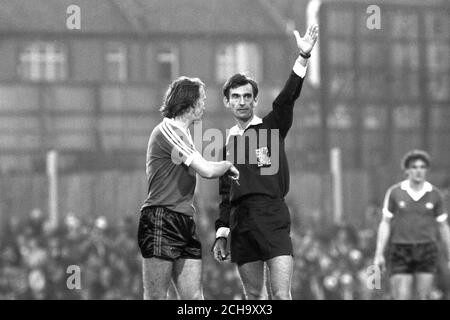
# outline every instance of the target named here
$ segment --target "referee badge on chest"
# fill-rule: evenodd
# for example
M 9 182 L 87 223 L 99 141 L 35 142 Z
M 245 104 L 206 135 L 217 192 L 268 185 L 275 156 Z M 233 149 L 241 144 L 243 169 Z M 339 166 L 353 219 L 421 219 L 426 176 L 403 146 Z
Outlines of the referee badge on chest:
M 399 203 L 398 204 L 400 208 L 405 208 L 406 206 L 406 202 L 404 201 L 399 201 Z
M 434 204 L 430 202 L 427 202 L 425 205 L 427 209 L 432 210 L 434 208 Z
M 255 150 L 256 154 L 257 162 L 258 167 L 267 167 L 271 165 L 271 160 L 269 155 L 269 151 L 267 147 L 262 147 Z

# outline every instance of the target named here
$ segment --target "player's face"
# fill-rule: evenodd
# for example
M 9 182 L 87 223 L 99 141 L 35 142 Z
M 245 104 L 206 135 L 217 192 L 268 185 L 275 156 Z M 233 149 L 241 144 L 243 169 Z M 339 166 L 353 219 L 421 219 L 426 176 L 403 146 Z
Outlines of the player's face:
M 422 160 L 419 159 L 410 163 L 409 167 L 406 171 L 408 175 L 409 179 L 417 183 L 425 181 L 426 177 L 427 169 L 428 169 L 426 163 Z
M 229 98 L 224 100 L 226 107 L 230 108 L 233 113 L 235 118 L 242 121 L 247 121 L 252 118 L 254 113 L 254 109 L 257 104 L 257 100 L 255 98 L 253 94 L 253 90 L 251 84 L 247 84 L 240 87 L 230 89 Z
M 202 119 L 204 112 L 205 108 L 206 94 L 204 87 L 203 86 L 199 88 L 200 92 L 200 96 L 195 106 L 194 105 L 193 113 L 194 121 L 198 121 Z

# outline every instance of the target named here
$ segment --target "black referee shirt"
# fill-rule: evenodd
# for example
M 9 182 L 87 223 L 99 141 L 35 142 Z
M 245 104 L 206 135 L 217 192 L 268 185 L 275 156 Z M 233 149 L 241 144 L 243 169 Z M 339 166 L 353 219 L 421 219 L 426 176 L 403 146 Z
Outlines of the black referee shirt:
M 284 140 L 293 122 L 293 109 L 295 101 L 299 97 L 304 79 L 292 71 L 283 89 L 274 101 L 272 110 L 260 121 L 252 121 L 242 135 L 232 135 L 228 137 L 226 146 L 223 153 L 224 158 L 234 163 L 240 173 L 239 184 L 232 182 L 228 176 L 224 176 L 219 179 L 219 192 L 221 196 L 220 213 L 215 225 L 216 230 L 221 227 L 229 227 L 229 218 L 231 207 L 254 195 L 262 195 L 276 199 L 284 198 L 289 189 L 289 169 L 285 151 Z

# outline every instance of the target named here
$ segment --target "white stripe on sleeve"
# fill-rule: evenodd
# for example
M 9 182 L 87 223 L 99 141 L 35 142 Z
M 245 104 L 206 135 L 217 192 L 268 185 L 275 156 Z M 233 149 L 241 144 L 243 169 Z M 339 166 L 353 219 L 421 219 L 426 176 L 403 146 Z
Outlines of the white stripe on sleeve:
M 160 127 L 163 134 L 168 141 L 171 146 L 177 149 L 184 157 L 188 157 L 192 155 L 193 154 L 195 150 L 187 145 L 177 134 L 177 133 L 166 124 L 162 123 Z

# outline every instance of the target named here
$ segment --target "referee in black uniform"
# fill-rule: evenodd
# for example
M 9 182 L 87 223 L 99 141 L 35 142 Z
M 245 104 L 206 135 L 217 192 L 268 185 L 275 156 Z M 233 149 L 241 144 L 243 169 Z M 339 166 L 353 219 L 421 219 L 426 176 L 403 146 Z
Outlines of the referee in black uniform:
M 222 200 L 220 204 L 220 214 L 216 224 L 216 239 L 213 249 L 215 258 L 219 261 L 226 261 L 228 255 L 226 248 L 228 235 L 231 229 L 230 249 L 231 253 L 231 261 L 237 264 L 247 299 L 267 299 L 267 294 L 264 284 L 264 263 L 267 263 L 269 273 L 268 277 L 274 299 L 291 299 L 291 280 L 293 268 L 292 247 L 290 236 L 290 215 L 284 200 L 289 188 L 289 169 L 284 147 L 284 140 L 292 124 L 294 103 L 300 94 L 306 70 L 307 61 L 318 37 L 318 25 L 308 26 L 305 36 L 301 38 L 298 31 L 294 31 L 299 51 L 299 56 L 283 89 L 273 103 L 273 110 L 261 119 L 253 113 L 257 103 L 258 87 L 256 82 L 243 74 L 236 74 L 226 82 L 223 89 L 225 106 L 233 112 L 236 125 L 229 130 L 224 154 L 225 158 L 235 164 L 240 173 L 239 183 L 232 182 L 226 175 L 220 179 L 219 187 Z

